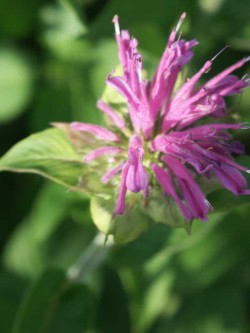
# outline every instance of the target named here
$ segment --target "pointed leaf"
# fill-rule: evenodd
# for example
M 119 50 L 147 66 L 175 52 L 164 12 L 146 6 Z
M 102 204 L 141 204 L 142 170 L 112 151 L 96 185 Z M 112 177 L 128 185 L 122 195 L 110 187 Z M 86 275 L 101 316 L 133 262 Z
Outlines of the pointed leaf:
M 53 269 L 52 270 L 46 271 L 28 290 L 19 309 L 16 319 L 14 321 L 13 329 L 13 333 L 41 332 L 42 332 L 45 327 L 50 316 L 50 312 L 56 304 L 60 294 L 62 293 L 64 284 L 66 283 L 64 271 Z
M 37 174 L 68 187 L 74 187 L 77 185 L 79 177 L 82 175 L 83 171 L 82 157 L 72 145 L 63 131 L 52 128 L 32 135 L 19 142 L 6 153 L 0 160 L 0 171 L 7 171 L 29 173 Z
M 88 289 L 85 286 L 77 284 L 70 284 L 63 271 L 56 269 L 49 269 L 42 274 L 31 286 L 28 290 L 20 306 L 18 314 L 14 321 L 13 333 L 25 333 L 30 332 L 43 333 L 62 332 L 81 333 L 87 331 L 92 324 L 93 313 L 94 315 L 92 296 Z

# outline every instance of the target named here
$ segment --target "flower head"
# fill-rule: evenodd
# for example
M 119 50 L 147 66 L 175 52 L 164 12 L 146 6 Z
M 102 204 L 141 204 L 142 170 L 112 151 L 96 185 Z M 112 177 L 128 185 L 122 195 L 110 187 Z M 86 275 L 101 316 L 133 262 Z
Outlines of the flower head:
M 119 57 L 122 68 L 122 74 L 117 76 L 114 70 L 106 77 L 106 83 L 121 94 L 126 104 L 126 112 L 122 112 L 103 100 L 97 101 L 97 106 L 107 117 L 111 123 L 110 129 L 95 125 L 76 122 L 71 124 L 71 130 L 81 133 L 85 133 L 94 139 L 86 142 L 86 152 L 83 162 L 89 164 L 101 160 L 100 164 L 95 165 L 96 171 L 100 166 L 107 169 L 100 175 L 100 181 L 110 187 L 114 187 L 116 195 L 116 206 L 113 212 L 118 215 L 123 214 L 126 208 L 126 195 L 131 192 L 141 193 L 146 200 L 150 200 L 150 193 L 156 187 L 161 187 L 163 196 L 170 196 L 176 203 L 185 219 L 189 221 L 195 218 L 205 220 L 212 207 L 197 182 L 196 176 L 201 175 L 208 179 L 215 176 L 222 186 L 236 195 L 245 194 L 250 194 L 247 184 L 242 172 L 248 172 L 247 168 L 236 163 L 232 155 L 243 154 L 244 150 L 241 144 L 233 140 L 229 130 L 235 130 L 248 127 L 247 124 L 222 123 L 216 119 L 224 117 L 227 111 L 225 100 L 226 96 L 236 94 L 249 85 L 249 80 L 239 78 L 231 73 L 249 61 L 249 57 L 239 61 L 215 76 L 203 85 L 197 85 L 200 78 L 211 69 L 214 59 L 208 60 L 194 76 L 188 79 L 176 90 L 177 79 L 182 69 L 193 57 L 193 47 L 198 44 L 196 40 L 183 40 L 178 32 L 186 13 L 183 13 L 176 27 L 171 33 L 166 47 L 152 81 L 144 80 L 142 57 L 137 49 L 138 43 L 135 38 L 131 38 L 128 31 L 120 30 L 118 16 L 114 16 L 115 35 L 119 52 Z M 200 123 L 203 118 L 207 120 L 206 124 Z

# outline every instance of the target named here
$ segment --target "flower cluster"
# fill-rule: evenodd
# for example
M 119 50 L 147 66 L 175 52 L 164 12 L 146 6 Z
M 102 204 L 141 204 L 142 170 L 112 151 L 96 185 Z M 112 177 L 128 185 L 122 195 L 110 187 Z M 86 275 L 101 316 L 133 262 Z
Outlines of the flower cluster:
M 210 70 L 214 59 L 207 61 L 195 75 L 188 79 L 176 90 L 177 79 L 182 69 L 193 57 L 193 47 L 198 44 L 196 40 L 183 40 L 178 31 L 185 17 L 185 12 L 181 17 L 176 27 L 171 33 L 166 48 L 151 82 L 143 78 L 142 57 L 137 49 L 138 43 L 135 38 L 131 38 L 128 31 L 124 30 L 120 31 L 118 16 L 114 16 L 115 35 L 119 51 L 119 58 L 123 70 L 120 76 L 113 71 L 107 76 L 106 83 L 122 95 L 127 105 L 127 114 L 121 113 L 103 100 L 98 101 L 97 106 L 109 119 L 112 123 L 111 130 L 100 126 L 77 122 L 71 123 L 71 129 L 81 133 L 85 132 L 96 138 L 100 146 L 88 152 L 84 157 L 84 162 L 89 163 L 102 157 L 106 162 L 108 168 L 101 178 L 101 182 L 106 183 L 116 180 L 114 184 L 118 190 L 115 210 L 115 214 L 123 214 L 126 206 L 126 195 L 127 191 L 136 192 L 141 192 L 145 198 L 150 198 L 150 192 L 154 186 L 161 186 L 164 196 L 170 196 L 175 201 L 186 220 L 198 219 L 206 220 L 209 211 L 212 207 L 195 179 L 197 175 L 202 175 L 208 179 L 215 176 L 222 186 L 236 195 L 245 194 L 250 194 L 242 171 L 248 172 L 247 168 L 235 162 L 232 155 L 237 154 L 243 154 L 244 150 L 241 144 L 233 140 L 228 130 L 234 130 L 248 127 L 248 124 L 212 123 L 202 124 L 200 120 L 205 117 L 222 118 L 227 111 L 225 101 L 226 96 L 236 94 L 249 85 L 249 80 L 230 74 L 249 61 L 249 57 L 239 61 L 212 78 L 206 84 L 199 86 L 197 84 L 202 75 Z

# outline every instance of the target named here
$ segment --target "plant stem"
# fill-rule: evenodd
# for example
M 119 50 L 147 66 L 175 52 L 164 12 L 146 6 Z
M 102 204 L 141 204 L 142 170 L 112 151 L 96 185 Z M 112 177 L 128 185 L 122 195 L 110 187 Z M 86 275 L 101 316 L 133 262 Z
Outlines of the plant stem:
M 94 270 L 102 264 L 109 253 L 112 246 L 112 242 L 106 241 L 106 237 L 103 233 L 98 233 L 91 243 L 86 249 L 77 261 L 68 269 L 67 274 L 69 280 L 73 282 L 79 281 L 84 282 Z

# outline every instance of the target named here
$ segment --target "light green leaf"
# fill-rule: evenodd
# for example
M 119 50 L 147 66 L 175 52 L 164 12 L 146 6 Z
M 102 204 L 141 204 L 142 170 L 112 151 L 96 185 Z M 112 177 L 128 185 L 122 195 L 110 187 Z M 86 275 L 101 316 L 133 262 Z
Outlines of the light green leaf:
M 12 234 L 5 247 L 3 257 L 6 267 L 12 271 L 24 276 L 36 276 L 48 263 L 51 258 L 48 253 L 48 246 L 46 242 L 52 237 L 65 218 L 69 216 L 72 212 L 74 207 L 73 207 L 77 200 L 84 204 L 84 201 L 81 194 L 74 192 L 66 193 L 63 187 L 53 183 L 48 183 L 42 189 L 36 198 L 28 216 L 19 224 Z M 64 257 L 62 251 L 60 251 L 60 258 Z M 74 230 L 74 226 L 72 225 L 70 230 Z M 62 235 L 61 236 L 61 243 L 63 242 Z M 72 250 L 73 246 L 70 247 Z
M 0 160 L 0 171 L 7 171 L 28 173 L 32 173 L 40 175 L 65 186 L 70 187 L 76 187 L 79 178 L 83 172 L 82 156 L 78 154 L 64 132 L 58 129 L 53 128 L 34 134 L 19 142 L 4 155 Z
M 189 234 L 191 232 L 192 222 L 187 222 L 184 218 L 179 210 L 179 209 L 175 202 L 171 200 L 166 201 L 163 196 L 160 198 L 154 198 L 150 199 L 146 209 L 145 212 L 151 216 L 156 222 L 160 222 L 175 228 L 185 228 Z
M 90 208 L 92 217 L 94 222 L 99 229 L 106 234 L 113 234 L 115 243 L 125 243 L 133 240 L 136 238 L 151 226 L 153 222 L 150 216 L 144 214 L 142 209 L 139 204 L 136 204 L 131 206 L 128 202 L 132 198 L 127 198 L 127 207 L 123 215 L 119 216 L 114 216 L 115 202 L 111 199 L 107 199 L 96 197 L 91 198 L 91 204 Z
M 94 223 L 100 231 L 104 233 L 104 234 L 108 234 L 110 230 L 113 211 L 114 209 L 114 203 L 110 200 L 106 200 L 101 198 L 95 197 L 94 196 L 91 200 L 90 205 L 90 209 L 92 218 Z
M 80 5 L 79 1 L 75 0 L 62 0 L 60 1 L 65 10 L 68 10 L 72 12 L 72 16 L 76 17 L 75 18 L 75 25 L 78 25 L 78 28 L 80 32 L 84 32 L 86 31 L 85 22 L 86 19 L 83 10 L 83 6 Z
M 146 206 L 143 206 L 143 198 L 130 192 L 126 199 L 126 209 L 123 215 L 116 216 L 114 213 L 115 207 L 115 201 L 111 199 L 96 197 L 92 197 L 90 208 L 92 217 L 94 222 L 99 229 L 101 231 L 106 234 L 113 234 L 115 243 L 126 243 L 134 240 L 144 232 L 150 228 L 154 223 L 162 223 L 175 228 L 184 228 L 189 233 L 191 232 L 192 222 L 188 222 L 184 219 L 177 206 L 173 201 L 166 202 L 163 197 L 159 198 L 150 198 Z
M 150 216 L 143 213 L 143 209 L 139 205 L 134 207 L 129 208 L 124 214 L 116 218 L 112 227 L 114 235 L 114 240 L 117 244 L 126 243 L 134 240 L 152 226 L 154 221 L 150 218 Z
M 32 68 L 27 59 L 19 52 L 13 49 L 1 48 L 0 51 L 0 116 L 0 122 L 6 122 L 17 116 L 24 111 L 29 101 L 32 94 L 33 88 L 33 75 Z
M 56 56 L 65 60 L 83 60 L 89 57 L 86 47 L 87 44 L 80 38 L 87 33 L 87 29 L 84 23 L 83 13 L 80 9 L 77 1 L 71 0 L 61 0 L 56 6 L 52 5 L 44 6 L 41 11 L 41 19 L 47 28 L 43 35 L 44 41 L 51 50 Z

